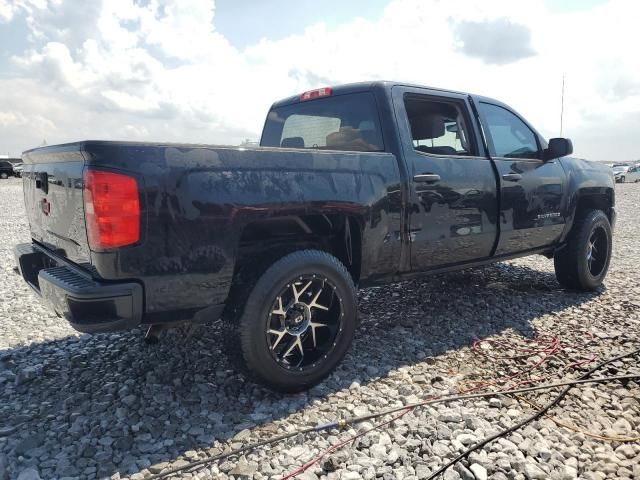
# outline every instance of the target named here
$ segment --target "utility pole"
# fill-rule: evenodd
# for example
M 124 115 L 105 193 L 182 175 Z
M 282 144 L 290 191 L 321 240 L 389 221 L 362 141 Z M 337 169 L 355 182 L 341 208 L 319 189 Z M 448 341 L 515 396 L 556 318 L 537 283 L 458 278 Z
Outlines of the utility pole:
M 565 76 L 563 73 L 562 80 L 561 101 L 561 105 L 560 126 L 560 137 L 562 137 L 563 131 L 563 120 L 564 102 L 565 82 Z

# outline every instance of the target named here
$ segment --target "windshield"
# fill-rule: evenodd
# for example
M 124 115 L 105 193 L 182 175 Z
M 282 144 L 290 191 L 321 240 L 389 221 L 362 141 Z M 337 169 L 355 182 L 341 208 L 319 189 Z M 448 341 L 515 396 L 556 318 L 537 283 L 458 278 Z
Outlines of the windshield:
M 614 172 L 617 173 L 621 172 L 625 172 L 627 171 L 629 167 L 627 166 L 614 166 L 613 169 Z
M 272 109 L 268 115 L 260 146 L 290 148 L 319 149 L 357 151 L 383 151 L 384 149 L 374 97 L 371 93 L 365 92 L 331 97 L 288 105 Z

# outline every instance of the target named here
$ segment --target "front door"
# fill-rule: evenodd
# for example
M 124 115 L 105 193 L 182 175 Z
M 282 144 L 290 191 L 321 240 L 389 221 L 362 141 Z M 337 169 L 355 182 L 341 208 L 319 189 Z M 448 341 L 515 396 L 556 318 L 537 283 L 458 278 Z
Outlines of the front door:
M 478 106 L 489 150 L 498 171 L 500 184 L 500 238 L 495 255 L 506 255 L 544 247 L 552 244 L 559 239 L 565 227 L 567 211 L 566 199 L 564 194 L 566 178 L 564 170 L 558 159 L 543 161 L 543 145 L 538 135 L 518 116 L 505 106 L 479 101 Z
M 464 95 L 447 93 L 417 88 L 395 87 L 393 93 L 402 145 L 411 181 L 409 204 L 409 235 L 411 248 L 410 257 L 412 271 L 420 271 L 489 257 L 497 239 L 497 183 L 491 160 L 480 155 L 478 142 L 479 134 L 469 116 L 468 101 Z

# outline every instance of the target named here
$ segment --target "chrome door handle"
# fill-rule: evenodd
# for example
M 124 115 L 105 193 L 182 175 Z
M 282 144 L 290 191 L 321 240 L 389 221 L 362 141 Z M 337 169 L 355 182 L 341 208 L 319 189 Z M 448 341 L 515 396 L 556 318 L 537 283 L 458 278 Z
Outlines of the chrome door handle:
M 506 180 L 507 181 L 514 181 L 516 182 L 522 179 L 522 175 L 521 174 L 513 173 L 508 173 L 510 174 L 506 174 L 502 175 L 502 179 Z
M 427 183 L 434 183 L 440 181 L 440 176 L 437 174 L 418 174 L 413 177 L 414 182 Z

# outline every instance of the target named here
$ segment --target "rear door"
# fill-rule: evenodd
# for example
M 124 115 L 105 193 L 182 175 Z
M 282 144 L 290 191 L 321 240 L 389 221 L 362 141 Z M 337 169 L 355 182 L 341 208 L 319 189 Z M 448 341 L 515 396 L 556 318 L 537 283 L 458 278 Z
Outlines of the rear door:
M 543 247 L 552 244 L 559 239 L 564 229 L 567 212 L 566 199 L 564 194 L 566 178 L 564 170 L 559 161 L 555 159 L 543 161 L 543 143 L 535 131 L 518 115 L 505 105 L 491 103 L 482 100 L 477 103 L 490 154 L 494 161 L 499 174 L 500 188 L 500 239 L 494 255 L 507 255 Z
M 422 271 L 447 265 L 472 261 L 489 257 L 497 239 L 497 183 L 491 160 L 481 155 L 477 139 L 479 134 L 469 114 L 468 100 L 465 95 L 398 86 L 393 88 L 393 98 L 402 144 L 410 179 L 409 218 L 411 271 Z
M 32 238 L 47 248 L 56 251 L 70 260 L 79 264 L 89 263 L 90 259 L 84 217 L 83 194 L 83 177 L 84 161 L 78 143 L 37 149 L 23 154 L 24 165 L 23 176 L 23 186 L 25 205 Z

